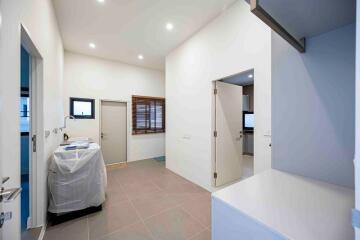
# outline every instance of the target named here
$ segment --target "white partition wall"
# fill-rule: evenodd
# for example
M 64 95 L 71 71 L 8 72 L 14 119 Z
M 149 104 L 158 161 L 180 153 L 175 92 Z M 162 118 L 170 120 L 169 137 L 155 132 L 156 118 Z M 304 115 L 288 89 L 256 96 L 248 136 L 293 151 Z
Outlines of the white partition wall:
M 1 29 L 0 54 L 0 88 L 2 115 L 1 116 L 1 142 L 3 151 L 0 152 L 0 157 L 3 161 L 1 170 L 4 176 L 10 177 L 6 187 L 11 188 L 20 186 L 20 140 L 19 107 L 20 85 L 20 56 L 21 34 L 21 25 L 25 28 L 38 51 L 43 59 L 43 92 L 39 93 L 43 95 L 43 103 L 41 103 L 44 110 L 42 121 L 45 129 L 39 131 L 50 130 L 60 127 L 63 123 L 62 85 L 63 81 L 63 46 L 51 0 L 43 0 L 41 1 L 1 1 L 2 22 Z M 38 169 L 37 175 L 38 175 L 40 182 L 37 189 L 38 203 L 36 225 L 44 225 L 46 220 L 47 204 L 46 178 L 47 174 L 47 162 L 52 152 L 58 145 L 61 140 L 61 134 L 52 133 L 46 139 L 45 136 L 38 136 L 38 140 L 44 141 L 43 152 L 39 153 L 45 157 L 37 159 Z M 13 220 L 7 224 L 8 230 L 4 231 L 4 238 L 17 240 L 20 239 L 20 197 L 12 203 L 7 205 L 7 211 L 13 211 Z
M 272 39 L 272 105 L 272 168 L 350 188 L 354 188 L 353 161 L 354 154 L 355 102 L 355 24 L 351 24 L 307 39 L 306 53 L 300 53 L 274 32 Z
M 166 143 L 167 168 L 196 183 L 210 190 L 212 189 L 212 142 L 213 138 L 212 127 L 212 82 L 250 69 L 254 69 L 255 101 L 254 106 L 256 114 L 255 125 L 256 130 L 254 151 L 254 169 L 256 174 L 271 167 L 271 150 L 269 146 L 271 139 L 267 136 L 271 135 L 271 32 L 269 28 L 250 12 L 250 6 L 244 1 L 237 1 L 234 5 L 167 56 L 166 63 Z

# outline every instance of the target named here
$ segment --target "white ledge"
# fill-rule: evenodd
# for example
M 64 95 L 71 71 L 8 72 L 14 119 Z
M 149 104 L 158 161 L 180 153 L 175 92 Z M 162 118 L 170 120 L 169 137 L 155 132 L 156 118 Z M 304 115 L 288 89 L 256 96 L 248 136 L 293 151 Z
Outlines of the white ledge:
M 244 215 L 264 225 L 271 230 L 280 234 L 284 237 L 291 239 L 304 239 L 311 240 L 325 239 L 329 240 L 334 239 L 354 239 L 354 231 L 351 224 L 351 210 L 354 206 L 354 190 L 314 180 L 286 173 L 276 170 L 269 170 L 213 193 L 212 197 L 221 201 L 239 211 Z

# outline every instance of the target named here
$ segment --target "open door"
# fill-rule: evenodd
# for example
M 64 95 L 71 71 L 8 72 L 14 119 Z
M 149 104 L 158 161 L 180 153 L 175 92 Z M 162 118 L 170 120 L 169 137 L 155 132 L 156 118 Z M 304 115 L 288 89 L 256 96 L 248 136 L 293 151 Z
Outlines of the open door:
M 242 115 L 243 87 L 218 81 L 215 84 L 215 130 L 214 134 L 215 140 L 215 171 L 214 175 L 215 181 L 215 186 L 219 186 L 236 181 L 241 178 L 242 172 L 242 162 L 243 144 L 242 139 L 243 135 L 242 130 L 243 126 L 242 121 Z

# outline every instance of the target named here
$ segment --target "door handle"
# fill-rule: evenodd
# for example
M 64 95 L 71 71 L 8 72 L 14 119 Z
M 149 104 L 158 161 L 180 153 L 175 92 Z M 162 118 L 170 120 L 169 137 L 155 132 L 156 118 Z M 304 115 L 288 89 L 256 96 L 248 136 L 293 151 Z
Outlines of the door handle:
M 32 144 L 33 152 L 36 152 L 37 144 L 37 139 L 36 135 L 33 135 L 31 139 L 32 140 Z
M 105 135 L 102 131 L 101 136 L 101 138 L 104 138 L 104 134 Z
M 0 191 L 0 202 L 4 201 L 5 202 L 10 202 L 16 199 L 19 194 L 21 193 L 22 189 L 23 188 L 15 188 L 7 189 L 1 188 Z

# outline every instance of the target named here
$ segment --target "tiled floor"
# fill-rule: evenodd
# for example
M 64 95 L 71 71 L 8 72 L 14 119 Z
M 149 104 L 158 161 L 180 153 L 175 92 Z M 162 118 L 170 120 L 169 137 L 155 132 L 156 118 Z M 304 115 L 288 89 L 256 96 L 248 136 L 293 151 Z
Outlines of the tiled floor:
M 254 175 L 254 157 L 249 155 L 243 155 L 243 165 L 242 180 L 252 176 Z
M 108 190 L 107 199 L 103 211 L 83 218 L 48 228 L 45 236 L 45 240 L 211 240 L 210 230 L 211 220 L 211 202 L 210 193 L 166 169 L 163 161 L 145 160 L 127 164 L 128 168 L 108 170 Z
M 37 228 L 30 229 L 26 231 L 22 231 L 21 236 L 21 240 L 35 240 L 39 239 L 39 237 L 41 233 L 41 227 Z

